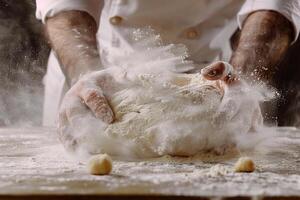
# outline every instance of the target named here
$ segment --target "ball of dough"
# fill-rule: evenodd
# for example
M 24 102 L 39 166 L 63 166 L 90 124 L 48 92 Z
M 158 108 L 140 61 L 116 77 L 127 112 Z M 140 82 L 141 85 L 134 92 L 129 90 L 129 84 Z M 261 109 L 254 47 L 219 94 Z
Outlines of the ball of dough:
M 112 169 L 112 160 L 110 156 L 106 154 L 100 154 L 91 157 L 88 162 L 88 170 L 90 174 L 97 175 L 106 175 L 110 173 Z
M 242 157 L 240 158 L 239 158 L 234 167 L 234 171 L 237 172 L 253 172 L 255 169 L 255 164 L 253 160 L 251 158 L 247 157 Z

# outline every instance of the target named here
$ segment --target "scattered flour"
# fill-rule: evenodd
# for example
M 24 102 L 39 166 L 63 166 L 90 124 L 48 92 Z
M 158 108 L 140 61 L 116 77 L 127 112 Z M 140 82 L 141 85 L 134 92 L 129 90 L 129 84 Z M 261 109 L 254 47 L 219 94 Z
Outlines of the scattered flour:
M 298 145 L 291 151 L 263 156 L 259 154 L 251 155 L 242 154 L 242 156 L 250 156 L 261 169 L 257 170 L 253 173 L 235 173 L 231 171 L 238 157 L 237 152 L 221 155 L 204 154 L 191 157 L 175 157 L 166 155 L 159 158 L 139 159 L 135 161 L 120 161 L 114 158 L 113 169 L 111 176 L 92 176 L 86 172 L 86 165 L 75 162 L 67 155 L 58 141 L 54 130 L 46 128 L 8 129 L 2 128 L 0 132 L 0 148 L 2 155 L 2 162 L 0 162 L 0 182 L 1 194 L 26 194 L 39 193 L 55 194 L 59 193 L 86 194 L 100 193 L 109 194 L 151 194 L 195 196 L 249 196 L 253 195 L 280 196 L 295 196 L 300 195 L 300 149 Z M 290 138 L 294 141 L 300 141 L 299 130 L 290 128 L 286 129 L 277 128 L 277 132 L 283 137 Z
M 207 175 L 211 177 L 223 176 L 229 174 L 230 172 L 230 170 L 228 169 L 229 168 L 223 165 L 218 164 L 213 166 L 209 169 L 209 173 Z
M 190 69 L 194 67 L 192 62 L 187 60 L 187 49 L 181 45 L 163 45 L 159 37 L 148 31 L 143 38 L 143 31 L 139 31 L 137 39 L 136 51 L 126 52 L 114 61 L 114 65 L 83 78 L 89 81 L 107 80 L 106 86 L 102 88 L 114 112 L 116 119 L 114 123 L 109 125 L 102 123 L 91 114 L 75 116 L 72 120 L 72 127 L 67 127 L 65 132 L 72 141 L 76 141 L 76 148 L 72 146 L 74 142 L 62 141 L 66 147 L 75 150 L 77 155 L 85 157 L 91 154 L 97 154 L 106 153 L 110 155 L 131 158 L 159 157 L 164 155 L 191 156 L 201 152 L 214 151 L 222 154 L 226 148 L 236 145 L 240 147 L 250 147 L 257 142 L 256 133 L 262 124 L 257 118 L 261 118 L 259 102 L 266 99 L 263 95 L 245 84 L 231 90 L 226 87 L 219 88 L 217 81 L 209 81 L 204 79 L 200 73 L 190 74 L 178 73 L 179 69 Z M 237 117 L 233 114 L 231 123 L 226 119 L 227 115 L 239 107 L 241 107 L 242 114 Z M 218 118 L 218 123 L 214 123 L 216 114 L 220 111 L 220 106 L 225 102 L 229 105 L 222 112 L 226 114 Z M 237 144 L 237 139 L 248 141 L 247 137 L 253 138 L 250 143 Z M 226 96 L 227 101 L 223 101 Z

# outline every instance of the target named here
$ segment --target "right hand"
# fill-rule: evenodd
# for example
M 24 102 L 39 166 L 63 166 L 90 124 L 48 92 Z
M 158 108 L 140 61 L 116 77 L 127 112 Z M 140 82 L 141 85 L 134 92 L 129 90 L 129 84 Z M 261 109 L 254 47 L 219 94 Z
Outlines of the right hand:
M 208 80 L 215 81 L 221 81 L 217 84 L 224 93 L 223 98 L 219 107 L 214 117 L 214 125 L 221 126 L 227 125 L 239 127 L 242 123 L 245 130 L 246 131 L 242 131 L 241 128 L 237 129 L 241 132 L 255 131 L 263 124 L 263 120 L 259 103 L 263 99 L 260 93 L 240 79 L 234 69 L 229 63 L 221 62 L 215 62 L 201 71 L 202 75 Z
M 107 73 L 103 71 L 99 71 L 91 73 L 80 78 L 78 82 L 74 84 L 64 97 L 60 108 L 59 115 L 58 125 L 59 137 L 62 142 L 68 147 L 72 147 L 76 146 L 77 142 L 74 136 L 74 132 L 77 128 L 79 119 L 83 119 L 88 116 L 93 118 L 98 119 L 107 124 L 113 123 L 114 119 L 114 114 L 104 94 L 110 93 L 113 88 L 113 78 Z

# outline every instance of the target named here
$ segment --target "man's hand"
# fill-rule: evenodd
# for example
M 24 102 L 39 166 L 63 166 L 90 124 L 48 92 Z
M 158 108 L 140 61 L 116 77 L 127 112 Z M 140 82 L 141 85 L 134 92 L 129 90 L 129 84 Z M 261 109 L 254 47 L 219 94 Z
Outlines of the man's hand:
M 100 126 L 101 126 L 101 121 L 103 122 L 107 124 L 112 123 L 114 119 L 114 115 L 112 110 L 108 102 L 105 97 L 105 95 L 110 93 L 114 90 L 115 82 L 113 78 L 109 74 L 104 71 L 98 71 L 84 76 L 67 92 L 63 99 L 61 107 L 60 106 L 58 125 L 59 137 L 61 141 L 67 149 L 76 149 L 76 145 L 79 143 L 76 139 L 81 138 L 77 135 L 84 131 L 79 131 L 80 129 L 89 130 L 88 128 L 92 125 L 85 122 L 96 122 Z M 91 131 L 88 131 L 88 134 L 91 134 Z M 104 127 L 106 125 L 102 123 Z M 100 121 L 95 120 L 100 119 Z
M 277 75 L 283 70 L 278 68 L 280 61 L 282 60 L 291 44 L 294 37 L 294 28 L 289 20 L 279 13 L 272 11 L 257 11 L 250 14 L 245 21 L 241 31 L 236 33 L 232 38 L 233 53 L 230 62 L 248 83 L 255 82 L 263 82 L 272 87 L 277 87 L 278 84 Z M 265 118 L 269 122 L 274 123 L 276 120 L 276 102 L 275 100 L 271 102 L 263 102 L 262 108 Z
M 244 81 L 239 78 L 237 73 L 229 63 L 223 62 L 216 62 L 206 67 L 201 71 L 202 76 L 208 80 L 215 81 L 219 81 L 219 84 L 217 84 L 224 93 L 221 103 L 214 117 L 214 125 L 221 128 L 223 126 L 231 126 L 230 130 L 236 130 L 242 132 L 256 131 L 262 123 L 262 117 L 259 105 L 259 101 L 263 100 L 261 99 L 261 94 L 248 86 Z
M 278 71 L 277 66 L 286 53 L 291 43 L 294 36 L 294 32 L 292 24 L 282 14 L 272 11 L 256 11 L 249 15 L 243 25 L 241 32 L 237 34 L 233 38 L 233 52 L 230 63 L 247 78 L 254 81 L 261 80 L 269 84 L 274 84 L 274 74 Z
M 60 111 L 60 117 L 65 114 L 67 118 L 72 119 L 73 115 L 80 114 L 80 110 L 83 110 L 87 108 L 98 118 L 102 120 L 103 122 L 108 123 L 112 123 L 114 119 L 113 117 L 113 113 L 105 97 L 103 88 L 108 89 L 109 81 L 113 78 L 104 73 L 98 72 L 91 73 L 93 74 L 86 75 L 79 80 L 66 94 L 63 100 L 62 105 Z
M 105 97 L 103 90 L 108 88 L 107 85 L 107 76 L 98 76 L 96 72 L 87 76 L 82 76 L 89 72 L 103 69 L 101 66 L 100 57 L 97 48 L 97 42 L 96 38 L 97 26 L 93 18 L 87 13 L 79 11 L 69 11 L 65 12 L 62 12 L 46 20 L 46 29 L 50 43 L 60 62 L 63 71 L 64 71 L 68 84 L 72 87 L 67 93 L 62 103 L 60 114 L 59 127 L 63 127 L 72 125 L 72 119 L 76 116 L 92 111 L 93 115 L 106 123 L 112 123 L 114 119 L 113 113 Z

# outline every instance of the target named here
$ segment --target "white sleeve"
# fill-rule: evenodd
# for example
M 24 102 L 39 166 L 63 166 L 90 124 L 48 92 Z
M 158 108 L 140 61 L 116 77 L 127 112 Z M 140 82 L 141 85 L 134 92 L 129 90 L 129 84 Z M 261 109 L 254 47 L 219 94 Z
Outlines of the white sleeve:
M 250 13 L 259 10 L 271 10 L 276 11 L 280 13 L 286 17 L 293 24 L 295 31 L 295 36 L 294 41 L 298 38 L 300 29 L 300 1 L 298 0 L 246 0 L 246 1 L 242 7 L 238 14 L 238 23 L 240 28 L 241 28 L 244 21 Z
M 103 6 L 103 0 L 36 0 L 36 17 L 41 20 L 44 24 L 47 17 L 49 17 L 53 16 L 58 13 L 62 11 L 75 10 L 84 11 L 88 13 L 95 19 L 98 24 L 99 22 L 101 10 Z

